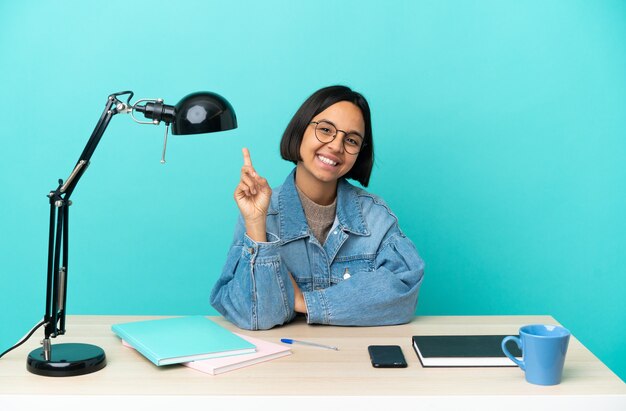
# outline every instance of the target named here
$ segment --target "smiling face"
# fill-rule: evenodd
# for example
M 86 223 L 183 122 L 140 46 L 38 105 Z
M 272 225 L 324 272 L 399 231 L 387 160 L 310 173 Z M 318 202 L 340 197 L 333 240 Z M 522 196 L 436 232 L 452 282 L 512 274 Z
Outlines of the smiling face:
M 326 143 L 320 142 L 315 134 L 315 124 L 309 124 L 305 131 L 300 148 L 300 156 L 302 160 L 297 163 L 296 184 L 313 201 L 323 204 L 334 199 L 338 179 L 348 173 L 355 163 L 358 155 L 347 153 L 344 146 L 345 133 L 356 133 L 363 137 L 365 129 L 364 119 L 360 109 L 353 103 L 346 101 L 341 101 L 330 106 L 315 116 L 311 122 L 328 122 L 335 126 L 338 131 L 333 141 Z

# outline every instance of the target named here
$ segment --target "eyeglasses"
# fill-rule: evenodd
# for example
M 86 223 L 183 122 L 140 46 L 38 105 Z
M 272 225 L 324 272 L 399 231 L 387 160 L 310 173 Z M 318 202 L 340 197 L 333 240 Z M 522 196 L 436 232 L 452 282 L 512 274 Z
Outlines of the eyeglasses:
M 315 125 L 315 135 L 318 140 L 323 143 L 329 143 L 333 141 L 339 132 L 344 133 L 343 144 L 344 149 L 348 154 L 357 155 L 363 148 L 366 145 L 363 140 L 363 137 L 357 133 L 352 132 L 348 133 L 345 131 L 337 129 L 334 124 L 326 121 L 321 121 L 319 122 L 313 121 L 309 123 Z

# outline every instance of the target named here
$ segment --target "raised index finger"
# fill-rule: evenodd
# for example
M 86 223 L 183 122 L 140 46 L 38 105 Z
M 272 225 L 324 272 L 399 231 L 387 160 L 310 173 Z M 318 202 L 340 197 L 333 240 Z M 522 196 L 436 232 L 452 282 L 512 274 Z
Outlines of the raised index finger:
M 252 166 L 250 154 L 248 149 L 247 148 L 243 148 L 242 151 L 244 159 L 244 165 L 247 166 Z

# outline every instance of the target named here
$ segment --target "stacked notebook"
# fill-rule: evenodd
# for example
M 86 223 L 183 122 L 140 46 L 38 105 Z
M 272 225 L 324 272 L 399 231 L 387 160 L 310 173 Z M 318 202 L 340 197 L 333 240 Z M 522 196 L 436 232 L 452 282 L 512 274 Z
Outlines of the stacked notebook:
M 181 363 L 195 369 L 212 374 L 216 374 L 238 368 L 290 354 L 289 348 L 281 345 L 266 342 L 258 339 L 236 334 L 203 316 L 190 316 L 116 324 L 112 326 L 112 331 L 120 337 L 126 345 L 134 348 L 157 366 Z
M 183 363 L 183 365 L 196 370 L 213 375 L 217 375 L 223 373 L 289 355 L 291 354 L 290 349 L 286 346 L 268 342 L 257 338 L 247 336 L 240 334 L 235 334 L 255 345 L 257 350 L 255 353 L 238 355 L 201 360 Z M 133 347 L 122 339 L 123 344 L 128 347 L 133 348 Z

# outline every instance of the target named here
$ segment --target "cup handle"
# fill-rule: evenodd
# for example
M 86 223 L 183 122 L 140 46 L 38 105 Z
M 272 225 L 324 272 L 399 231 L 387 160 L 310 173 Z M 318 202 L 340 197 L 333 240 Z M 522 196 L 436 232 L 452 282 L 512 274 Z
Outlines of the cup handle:
M 513 336 L 508 336 L 503 339 L 503 340 L 501 344 L 501 347 L 505 355 L 521 368 L 524 372 L 525 370 L 525 365 L 524 361 L 520 361 L 516 358 L 508 351 L 506 347 L 506 343 L 509 341 L 514 341 L 517 345 L 520 350 L 524 350 L 522 348 L 521 340 L 517 337 Z

